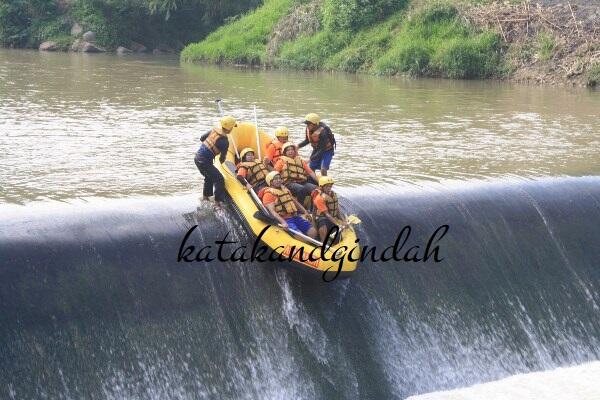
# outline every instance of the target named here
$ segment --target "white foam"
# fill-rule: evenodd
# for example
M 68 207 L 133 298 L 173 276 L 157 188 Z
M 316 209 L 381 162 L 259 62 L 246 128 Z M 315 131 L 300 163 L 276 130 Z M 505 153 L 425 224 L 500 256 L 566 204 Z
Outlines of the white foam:
M 514 400 L 595 400 L 600 399 L 600 360 L 576 366 L 546 371 L 521 374 L 516 375 L 500 380 L 449 391 L 436 392 L 410 397 L 406 400 Z

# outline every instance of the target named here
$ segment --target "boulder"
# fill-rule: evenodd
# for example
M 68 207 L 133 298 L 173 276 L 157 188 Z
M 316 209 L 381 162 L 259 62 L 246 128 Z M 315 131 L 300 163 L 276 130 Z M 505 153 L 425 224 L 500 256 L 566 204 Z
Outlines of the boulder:
M 46 41 L 42 43 L 41 43 L 39 47 L 39 50 L 42 51 L 54 51 L 58 50 L 58 47 L 56 42 L 50 41 Z
M 140 53 L 146 52 L 148 51 L 147 47 L 142 44 L 135 42 L 132 41 L 131 44 L 131 49 L 133 52 Z
M 95 33 L 91 31 L 88 31 L 83 34 L 83 40 L 87 42 L 94 42 L 96 38 L 96 34 Z
M 72 36 L 78 36 L 82 33 L 83 29 L 82 28 L 78 23 L 74 23 L 74 24 L 72 27 L 70 32 Z
M 84 42 L 81 47 L 81 51 L 87 53 L 94 53 L 105 52 L 105 50 L 93 44 L 88 42 Z
M 129 49 L 122 46 L 120 46 L 116 49 L 116 53 L 120 55 L 126 54 L 128 53 L 132 53 L 132 50 Z
M 174 53 L 175 51 L 173 48 L 165 44 L 160 44 L 153 50 L 153 54 L 159 54 Z

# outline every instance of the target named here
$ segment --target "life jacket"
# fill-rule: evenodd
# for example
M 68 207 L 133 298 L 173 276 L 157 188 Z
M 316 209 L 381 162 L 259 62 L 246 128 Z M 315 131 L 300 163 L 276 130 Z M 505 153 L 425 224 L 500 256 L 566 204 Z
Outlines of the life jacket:
M 276 199 L 275 206 L 275 211 L 281 216 L 287 215 L 292 216 L 296 214 L 298 210 L 293 200 L 292 194 L 287 188 L 283 186 L 279 189 L 272 187 L 268 187 L 264 189 L 263 195 L 267 192 L 278 198 Z
M 282 154 L 282 148 L 284 143 L 281 143 L 277 138 L 270 143 L 274 146 L 275 152 L 271 161 L 273 165 L 278 161 Z
M 321 122 L 318 127 L 315 131 L 311 133 L 308 128 L 308 125 L 306 128 L 306 138 L 314 149 L 318 149 L 319 139 L 322 131 L 328 136 L 328 142 L 324 150 L 329 150 L 335 148 L 336 143 L 335 138 L 331 130 L 328 126 Z
M 284 184 L 291 183 L 289 182 L 303 183 L 307 180 L 307 176 L 303 164 L 302 160 L 300 156 L 296 156 L 295 158 L 291 158 L 282 154 L 281 158 L 284 162 L 284 167 L 281 172 L 281 176 Z
M 215 156 L 219 154 L 220 154 L 220 150 L 216 147 L 216 143 L 219 138 L 223 136 L 222 133 L 220 133 L 217 129 L 219 128 L 213 128 L 206 139 L 202 142 Z
M 313 203 L 316 196 L 322 196 L 325 201 L 327 208 L 327 212 L 332 216 L 339 219 L 341 218 L 339 210 L 338 201 L 337 195 L 332 191 L 330 196 L 320 189 L 315 189 L 312 194 Z M 324 213 L 323 213 L 315 207 L 315 213 L 317 217 L 324 216 Z
M 245 161 L 238 164 L 238 168 L 243 167 L 247 169 L 248 173 L 246 179 L 250 185 L 254 186 L 265 181 L 266 176 L 269 172 L 265 166 L 262 162 L 255 161 L 249 162 Z

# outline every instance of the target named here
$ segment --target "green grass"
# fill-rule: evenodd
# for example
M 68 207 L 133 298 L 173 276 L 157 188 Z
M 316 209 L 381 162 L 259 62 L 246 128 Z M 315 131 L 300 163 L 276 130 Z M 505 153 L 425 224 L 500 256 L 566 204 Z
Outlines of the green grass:
M 266 44 L 271 33 L 278 20 L 288 12 L 293 2 L 292 0 L 265 0 L 264 5 L 254 11 L 243 16 L 239 19 L 218 29 L 206 37 L 202 42 L 188 45 L 181 53 L 181 61 L 206 61 L 218 63 L 234 63 L 261 64 L 266 62 Z
M 317 33 L 311 36 L 303 36 L 296 40 L 285 43 L 280 47 L 279 56 L 275 59 L 276 65 L 308 70 L 313 69 L 325 69 L 325 65 L 328 58 L 345 48 L 350 43 L 352 36 L 350 32 L 346 31 L 333 32 L 326 30 Z
M 550 34 L 545 32 L 541 32 L 537 38 L 537 45 L 538 49 L 537 54 L 538 58 L 542 61 L 546 61 L 550 60 L 554 52 L 555 44 L 555 38 Z
M 404 17 L 404 12 L 399 12 L 394 15 L 384 22 L 354 34 L 352 40 L 345 48 L 329 57 L 324 64 L 325 69 L 330 70 L 339 70 L 351 72 L 366 72 L 370 70 L 375 62 L 381 55 L 387 51 Z
M 395 37 L 388 51 L 379 58 L 374 64 L 371 71 L 378 74 L 392 74 L 405 73 L 415 76 L 438 76 L 452 78 L 481 78 L 489 76 L 496 72 L 499 61 L 499 53 L 500 41 L 498 35 L 490 31 L 479 33 L 475 32 L 459 18 L 457 9 L 449 3 L 432 3 L 414 12 Z
M 600 63 L 596 62 L 591 66 L 586 75 L 586 82 L 588 86 L 593 87 L 600 85 Z
M 269 61 L 278 66 L 309 70 L 338 70 L 389 75 L 408 74 L 415 76 L 432 76 L 454 78 L 485 78 L 500 71 L 500 40 L 498 35 L 490 31 L 477 32 L 459 16 L 457 8 L 449 2 L 422 0 L 419 5 L 408 14 L 404 9 L 406 2 L 393 0 L 397 10 L 384 20 L 364 28 L 331 29 L 327 24 L 321 26 L 321 30 L 311 35 L 304 35 L 282 44 L 274 58 Z M 267 63 L 266 47 L 271 31 L 279 19 L 285 16 L 292 6 L 292 0 L 266 0 L 265 4 L 254 12 L 217 30 L 200 43 L 190 45 L 182 52 L 181 59 L 185 61 L 200 61 L 257 64 Z

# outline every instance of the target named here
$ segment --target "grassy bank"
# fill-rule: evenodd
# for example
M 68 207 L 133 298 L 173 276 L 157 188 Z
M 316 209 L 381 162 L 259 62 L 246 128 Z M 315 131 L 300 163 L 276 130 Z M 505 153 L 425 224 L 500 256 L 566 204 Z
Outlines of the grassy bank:
M 325 0 L 316 4 L 311 15 L 305 15 L 300 11 L 307 5 L 289 0 L 267 0 L 262 7 L 238 20 L 221 28 L 199 43 L 188 46 L 182 53 L 182 61 L 205 61 L 223 63 L 243 63 L 316 70 L 338 70 L 390 75 L 405 73 L 415 76 L 425 76 L 459 78 L 472 78 L 487 77 L 498 73 L 500 62 L 500 39 L 498 34 L 484 29 L 476 29 L 461 17 L 455 5 L 450 2 L 429 1 L 416 3 L 408 0 L 372 0 L 367 2 L 355 0 Z M 274 31 L 286 30 L 299 32 L 285 36 L 273 54 L 268 54 L 269 41 L 277 37 Z M 302 27 L 311 22 L 311 18 L 318 21 L 317 28 L 312 32 L 303 31 Z M 261 29 L 250 29 L 259 25 Z
M 262 6 L 253 12 L 249 13 L 234 21 L 221 27 L 206 37 L 202 42 L 188 45 L 181 53 L 182 60 L 189 61 L 200 61 L 257 64 L 262 64 L 266 62 L 266 46 L 273 28 L 280 18 L 287 14 L 292 4 L 292 0 L 266 0 Z

